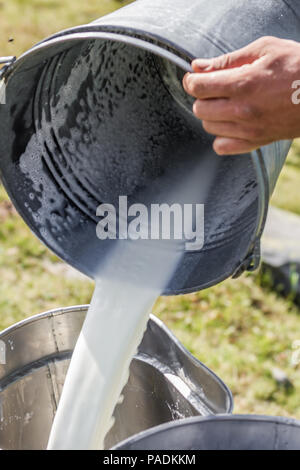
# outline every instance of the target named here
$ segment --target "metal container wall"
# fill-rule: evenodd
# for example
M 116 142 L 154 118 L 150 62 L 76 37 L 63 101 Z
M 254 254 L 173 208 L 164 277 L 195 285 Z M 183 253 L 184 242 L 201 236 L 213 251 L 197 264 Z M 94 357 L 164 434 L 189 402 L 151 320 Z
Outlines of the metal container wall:
M 135 436 L 116 446 L 117 450 L 230 450 L 300 450 L 300 422 L 292 419 L 280 417 L 247 415 L 233 415 L 229 416 L 200 417 L 184 419 L 178 422 L 165 424 Z
M 0 334 L 0 341 L 6 345 L 6 365 L 0 365 L 0 448 L 9 450 L 28 449 L 45 449 L 63 386 L 72 353 L 87 311 L 87 306 L 78 306 L 49 312 L 29 318 L 9 328 Z M 115 423 L 107 437 L 105 443 L 108 448 L 137 433 L 162 423 L 186 417 L 200 415 L 207 416 L 219 413 L 231 413 L 233 405 L 231 392 L 218 377 L 189 353 L 163 324 L 160 320 L 152 316 L 137 354 L 131 364 L 129 380 L 123 391 L 124 401 L 115 408 Z
M 192 0 L 140 0 L 92 23 L 61 32 L 37 45 L 14 62 L 10 62 L 1 74 L 6 86 L 6 105 L 0 106 L 0 169 L 3 182 L 19 212 L 38 237 L 60 257 L 93 278 L 99 268 L 99 260 L 105 260 L 113 244 L 111 240 L 99 241 L 96 235 L 96 209 L 101 202 L 115 203 L 120 195 L 127 195 L 129 204 L 139 202 L 148 205 L 154 202 L 164 203 L 162 189 L 173 188 L 177 179 L 193 172 L 196 182 L 187 201 L 173 201 L 179 203 L 188 202 L 205 204 L 205 243 L 202 250 L 186 253 L 164 294 L 184 293 L 205 288 L 243 271 L 257 267 L 260 257 L 259 245 L 270 197 L 288 151 L 291 142 L 278 142 L 246 156 L 218 157 L 212 150 L 212 136 L 207 135 L 192 113 L 193 100 L 184 93 L 181 81 L 185 72 L 190 69 L 190 61 L 196 57 L 212 57 L 241 47 L 261 36 L 270 35 L 300 40 L 300 7 L 291 1 L 275 0 Z

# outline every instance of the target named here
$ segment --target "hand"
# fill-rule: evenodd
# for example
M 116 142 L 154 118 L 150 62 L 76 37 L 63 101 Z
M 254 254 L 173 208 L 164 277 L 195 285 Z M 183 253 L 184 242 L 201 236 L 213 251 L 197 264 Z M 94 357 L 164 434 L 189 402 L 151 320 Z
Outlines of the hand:
M 192 67 L 195 73 L 187 73 L 183 80 L 183 85 L 186 92 L 196 98 L 193 110 L 195 115 L 203 121 L 203 127 L 207 132 L 216 136 L 214 143 L 214 149 L 218 155 L 247 153 L 269 143 L 279 140 L 292 139 L 300 136 L 300 106 L 296 106 L 300 99 L 300 90 L 296 91 L 300 84 L 300 43 L 289 40 L 284 40 L 273 37 L 263 37 L 243 48 L 234 52 L 212 59 L 197 59 L 192 62 Z

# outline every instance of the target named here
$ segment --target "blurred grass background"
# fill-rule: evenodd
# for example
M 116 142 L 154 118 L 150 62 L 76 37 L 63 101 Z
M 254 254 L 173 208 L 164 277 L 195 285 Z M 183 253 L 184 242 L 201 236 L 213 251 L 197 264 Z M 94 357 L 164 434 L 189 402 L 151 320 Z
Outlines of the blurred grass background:
M 193 354 L 216 372 L 229 386 L 233 392 L 235 401 L 235 412 L 292 416 L 300 419 L 300 366 L 291 366 L 292 342 L 300 338 L 300 311 L 291 301 L 284 299 L 267 287 L 259 273 L 247 274 L 236 280 L 229 280 L 213 288 L 194 294 L 176 297 L 160 298 L 153 312 L 162 319 Z M 0 189 L 0 330 L 24 318 L 52 308 L 89 303 L 93 290 L 93 282 L 74 274 L 34 237 L 14 209 L 2 186 Z M 68 0 L 0 0 L 0 55 L 19 55 L 40 40 L 59 30 L 94 20 L 100 16 L 129 2 L 113 0 L 87 0 L 83 2 Z M 300 141 L 295 141 L 273 198 L 273 205 L 300 214 Z M 292 385 L 280 384 L 273 378 L 272 370 L 276 366 L 284 371 Z

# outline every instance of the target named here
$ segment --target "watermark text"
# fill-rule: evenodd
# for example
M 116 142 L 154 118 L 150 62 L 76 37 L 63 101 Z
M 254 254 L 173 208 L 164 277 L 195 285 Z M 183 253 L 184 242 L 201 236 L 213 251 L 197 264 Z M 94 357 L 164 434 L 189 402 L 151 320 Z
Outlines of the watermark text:
M 292 93 L 291 99 L 293 104 L 298 105 L 300 104 L 300 80 L 295 80 L 292 84 L 292 88 L 296 90 Z
M 120 196 L 118 209 L 111 204 L 101 204 L 97 209 L 96 215 L 101 218 L 96 229 L 97 237 L 102 240 L 110 239 L 153 240 L 184 240 L 186 251 L 197 251 L 202 249 L 204 245 L 204 204 L 198 204 L 151 204 L 150 208 L 142 204 L 135 204 L 128 206 L 127 196 Z

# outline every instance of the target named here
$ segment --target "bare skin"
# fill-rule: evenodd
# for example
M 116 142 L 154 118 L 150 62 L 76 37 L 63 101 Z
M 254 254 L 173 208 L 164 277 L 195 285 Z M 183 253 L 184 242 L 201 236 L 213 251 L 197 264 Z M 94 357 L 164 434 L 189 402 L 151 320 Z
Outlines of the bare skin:
M 291 98 L 296 91 L 294 82 L 300 79 L 300 43 L 289 40 L 284 40 L 273 37 L 263 37 L 243 48 L 234 52 L 210 60 L 202 59 L 197 59 L 191 64 L 194 72 L 186 74 L 183 80 L 183 85 L 186 92 L 196 98 L 194 105 L 194 114 L 203 121 L 203 127 L 207 132 L 216 136 L 214 143 L 214 149 L 218 155 L 247 153 L 269 143 L 279 140 L 292 139 L 300 136 L 300 105 L 294 104 Z

